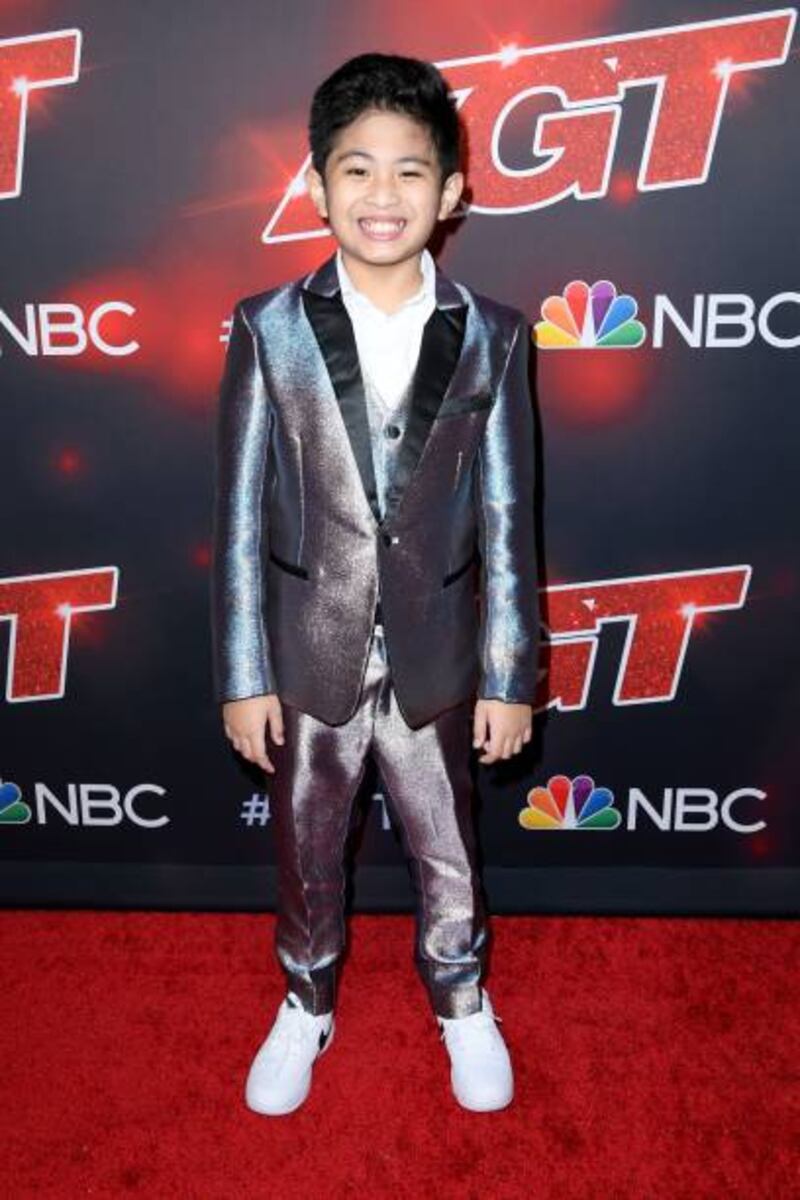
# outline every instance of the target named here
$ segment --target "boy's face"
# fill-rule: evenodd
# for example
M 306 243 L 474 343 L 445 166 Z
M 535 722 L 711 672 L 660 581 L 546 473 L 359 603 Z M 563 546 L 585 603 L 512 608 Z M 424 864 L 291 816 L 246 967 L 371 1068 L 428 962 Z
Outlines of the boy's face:
M 344 253 L 370 265 L 392 265 L 418 255 L 427 243 L 437 221 L 447 218 L 457 203 L 464 185 L 463 173 L 455 172 L 440 186 L 440 165 L 428 129 L 402 113 L 368 110 L 340 131 L 326 162 L 324 183 L 316 169 L 309 167 L 304 178 L 317 211 L 328 222 Z

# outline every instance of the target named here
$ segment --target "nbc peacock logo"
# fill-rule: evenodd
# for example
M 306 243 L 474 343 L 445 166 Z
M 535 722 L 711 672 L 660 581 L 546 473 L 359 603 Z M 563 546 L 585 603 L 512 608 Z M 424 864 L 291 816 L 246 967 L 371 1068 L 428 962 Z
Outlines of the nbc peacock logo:
M 621 820 L 621 814 L 615 809 L 613 792 L 608 787 L 596 787 L 591 776 L 582 773 L 572 780 L 566 775 L 554 775 L 549 779 L 546 787 L 536 786 L 527 795 L 527 806 L 518 813 L 519 824 L 527 830 L 579 829 L 617 829 Z
M 0 784 L 0 824 L 23 824 L 31 821 L 32 813 L 30 806 L 22 800 L 20 788 L 10 780 Z
M 565 287 L 562 295 L 549 295 L 541 305 L 542 320 L 535 324 L 533 337 L 537 346 L 543 349 L 628 349 L 640 347 L 646 338 L 646 328 L 636 317 L 638 306 L 633 296 L 618 293 L 615 284 L 608 280 L 598 280 L 590 286 L 584 280 L 574 280 Z

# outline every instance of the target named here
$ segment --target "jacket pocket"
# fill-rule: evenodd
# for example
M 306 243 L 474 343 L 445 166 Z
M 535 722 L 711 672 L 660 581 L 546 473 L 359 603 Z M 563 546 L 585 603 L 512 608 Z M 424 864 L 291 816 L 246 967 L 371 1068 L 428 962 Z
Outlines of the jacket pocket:
M 443 580 L 442 587 L 445 588 L 462 576 L 477 559 L 477 555 L 474 550 L 469 558 L 457 568 L 446 575 Z
M 277 556 L 271 548 L 269 551 L 269 559 L 277 566 L 288 573 L 307 580 L 309 576 L 308 570 L 296 564 L 291 563 Z
M 444 419 L 485 409 L 492 406 L 494 398 L 492 391 L 484 391 L 461 397 L 454 401 L 447 402 L 436 415 L 436 419 Z

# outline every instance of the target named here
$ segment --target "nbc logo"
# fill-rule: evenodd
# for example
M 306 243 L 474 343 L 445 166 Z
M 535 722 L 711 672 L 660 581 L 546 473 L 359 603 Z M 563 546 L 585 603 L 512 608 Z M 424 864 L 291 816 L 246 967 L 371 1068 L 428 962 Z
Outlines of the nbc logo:
M 23 824 L 31 821 L 32 813 L 30 806 L 21 799 L 21 791 L 15 783 L 8 781 L 0 785 L 0 824 Z
M 621 821 L 621 814 L 614 807 L 614 796 L 611 790 L 605 787 L 595 787 L 592 776 L 581 774 L 571 780 L 565 775 L 551 776 L 546 787 L 536 786 L 527 795 L 528 805 L 518 813 L 519 824 L 527 830 L 577 829 L 616 829 Z
M 551 295 L 541 305 L 542 320 L 536 323 L 533 335 L 537 346 L 543 349 L 610 348 L 637 348 L 645 341 L 646 329 L 636 318 L 638 307 L 636 300 L 630 295 L 618 294 L 614 283 L 608 280 L 598 280 L 590 286 L 583 280 L 574 280 L 565 287 L 561 296 Z

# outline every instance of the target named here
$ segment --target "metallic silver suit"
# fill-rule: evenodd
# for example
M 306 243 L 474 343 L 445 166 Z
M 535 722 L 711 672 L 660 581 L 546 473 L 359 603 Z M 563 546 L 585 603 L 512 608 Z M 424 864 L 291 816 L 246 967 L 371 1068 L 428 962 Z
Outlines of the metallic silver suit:
M 531 702 L 536 688 L 538 637 L 533 491 L 534 435 L 527 371 L 529 340 L 525 314 L 473 292 L 436 270 L 437 305 L 423 331 L 410 414 L 388 488 L 386 516 L 380 520 L 364 394 L 355 340 L 331 255 L 312 275 L 241 300 L 235 307 L 220 396 L 212 593 L 212 625 L 216 696 L 220 701 L 277 691 L 281 698 L 333 725 L 346 721 L 355 711 L 369 651 L 379 578 L 386 637 L 400 709 L 413 728 L 475 691 L 481 697 Z M 478 546 L 480 553 L 480 623 L 475 601 Z
M 272 780 L 272 806 L 279 886 L 275 946 L 289 986 L 311 1012 L 322 1013 L 333 1009 L 339 962 L 345 944 L 343 855 L 354 799 L 364 774 L 367 754 L 371 752 L 384 785 L 387 806 L 401 832 L 405 853 L 413 869 L 417 916 L 415 961 L 435 1012 L 445 1016 L 466 1015 L 481 1008 L 479 986 L 485 965 L 487 934 L 485 908 L 476 871 L 469 750 L 471 737 L 471 703 L 467 700 L 441 713 L 432 721 L 413 731 L 401 715 L 392 685 L 383 627 L 375 625 L 360 700 L 353 717 L 344 725 L 330 726 L 290 705 L 283 705 L 285 742 L 271 749 L 276 770 Z
M 396 416 L 376 427 L 332 253 L 316 272 L 237 302 L 221 385 L 217 434 L 211 602 L 214 687 L 219 702 L 277 692 L 285 714 L 286 745 L 271 747 L 281 890 L 276 938 L 279 957 L 303 1003 L 318 1012 L 330 1007 L 342 933 L 340 846 L 367 751 L 375 756 L 416 874 L 418 894 L 417 961 L 437 1012 L 454 1016 L 477 1010 L 486 929 L 475 876 L 468 800 L 472 696 L 534 703 L 539 640 L 534 529 L 534 432 L 527 371 L 529 340 L 525 314 L 474 292 L 436 269 L 436 307 L 424 327 L 417 368 Z M 382 433 L 394 442 L 380 457 L 375 439 Z

